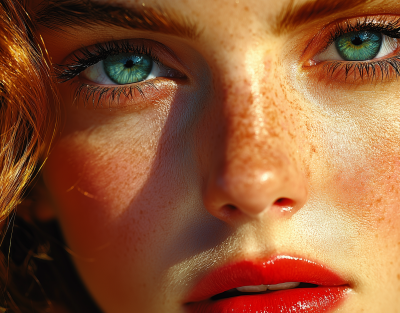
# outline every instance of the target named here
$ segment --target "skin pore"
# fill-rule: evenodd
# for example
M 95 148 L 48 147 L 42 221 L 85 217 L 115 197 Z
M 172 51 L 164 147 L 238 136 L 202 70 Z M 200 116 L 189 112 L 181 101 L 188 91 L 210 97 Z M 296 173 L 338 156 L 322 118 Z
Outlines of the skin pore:
M 94 3 L 130 10 L 163 10 L 179 25 L 192 29 L 185 33 L 179 26 L 166 28 L 169 35 L 156 28 L 132 27 L 92 20 L 76 25 L 39 19 L 41 33 L 53 63 L 61 65 L 71 64 L 86 46 L 91 50 L 97 43 L 126 42 L 146 49 L 163 64 L 182 75 L 161 77 L 126 94 L 113 95 L 110 89 L 101 99 L 85 85 L 97 85 L 82 74 L 59 85 L 64 108 L 64 127 L 42 172 L 51 202 L 68 245 L 75 255 L 73 261 L 93 298 L 105 312 L 186 312 L 185 303 L 189 293 L 200 279 L 211 270 L 236 260 L 263 258 L 278 254 L 300 256 L 326 265 L 348 281 L 351 289 L 347 298 L 337 310 L 341 312 L 398 312 L 400 284 L 399 176 L 400 172 L 400 105 L 399 82 L 393 69 L 386 72 L 378 65 L 374 75 L 345 69 L 342 65 L 333 73 L 329 69 L 330 59 L 315 62 L 327 46 L 331 35 L 340 23 L 369 19 L 395 21 L 400 18 L 400 8 L 395 1 L 334 1 L 212 0 L 95 1 Z M 45 10 L 41 1 L 34 1 L 35 11 Z M 397 50 L 380 59 L 393 57 Z M 126 21 L 135 20 L 126 15 Z

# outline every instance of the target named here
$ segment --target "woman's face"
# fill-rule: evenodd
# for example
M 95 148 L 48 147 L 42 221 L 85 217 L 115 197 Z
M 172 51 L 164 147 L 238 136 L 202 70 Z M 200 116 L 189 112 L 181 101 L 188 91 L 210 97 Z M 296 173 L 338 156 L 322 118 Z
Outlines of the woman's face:
M 61 65 L 59 75 L 65 82 L 59 85 L 65 123 L 42 173 L 68 245 L 75 252 L 73 260 L 88 290 L 104 312 L 228 312 L 294 312 L 323 312 L 339 307 L 341 312 L 396 312 L 400 305 L 400 83 L 398 79 L 400 68 L 398 35 L 400 8 L 397 1 L 357 0 L 292 1 L 288 0 L 220 0 L 70 1 L 60 0 L 54 5 L 44 2 L 38 8 L 40 29 L 53 62 Z M 323 295 L 308 287 L 309 296 L 298 296 L 293 289 L 255 296 L 240 296 L 219 300 L 207 299 L 223 290 L 245 285 L 275 284 L 290 281 L 322 285 Z M 264 265 L 291 258 L 293 263 L 272 268 L 272 274 L 255 274 Z M 328 269 L 313 280 L 309 276 L 323 267 Z

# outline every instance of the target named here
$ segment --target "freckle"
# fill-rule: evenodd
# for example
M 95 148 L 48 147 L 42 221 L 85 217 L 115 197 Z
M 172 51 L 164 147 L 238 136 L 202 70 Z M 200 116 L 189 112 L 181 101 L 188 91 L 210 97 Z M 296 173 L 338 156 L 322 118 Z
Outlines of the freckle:
M 249 11 L 249 7 L 248 9 L 247 5 L 244 9 L 245 11 Z
M 397 274 L 397 279 L 400 280 L 400 274 Z

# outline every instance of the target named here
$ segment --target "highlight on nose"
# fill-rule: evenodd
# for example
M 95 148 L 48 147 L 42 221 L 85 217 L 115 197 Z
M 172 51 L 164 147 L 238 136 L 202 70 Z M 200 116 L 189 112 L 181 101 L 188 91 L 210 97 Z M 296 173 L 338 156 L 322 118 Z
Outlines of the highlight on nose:
M 240 172 L 233 168 L 227 171 L 221 171 L 209 181 L 204 198 L 207 210 L 213 215 L 225 221 L 235 219 L 239 219 L 242 214 L 251 218 L 259 218 L 266 212 L 272 211 L 282 213 L 286 216 L 293 214 L 305 204 L 307 196 L 307 190 L 305 182 L 301 173 L 296 173 L 288 163 L 286 168 L 277 168 L 257 174 L 257 169 L 250 173 Z

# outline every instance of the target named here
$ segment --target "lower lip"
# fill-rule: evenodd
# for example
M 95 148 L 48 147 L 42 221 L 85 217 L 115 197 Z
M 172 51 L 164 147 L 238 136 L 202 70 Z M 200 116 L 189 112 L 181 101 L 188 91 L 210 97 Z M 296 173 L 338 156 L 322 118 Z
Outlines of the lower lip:
M 320 313 L 329 312 L 338 306 L 348 293 L 349 288 L 345 286 L 330 287 L 322 286 L 314 288 L 300 288 L 277 291 L 265 294 L 247 295 L 240 296 L 218 300 L 205 300 L 200 302 L 190 303 L 187 305 L 190 313 L 225 313 L 229 312 L 242 313 L 279 313 L 283 312 L 310 313 Z

